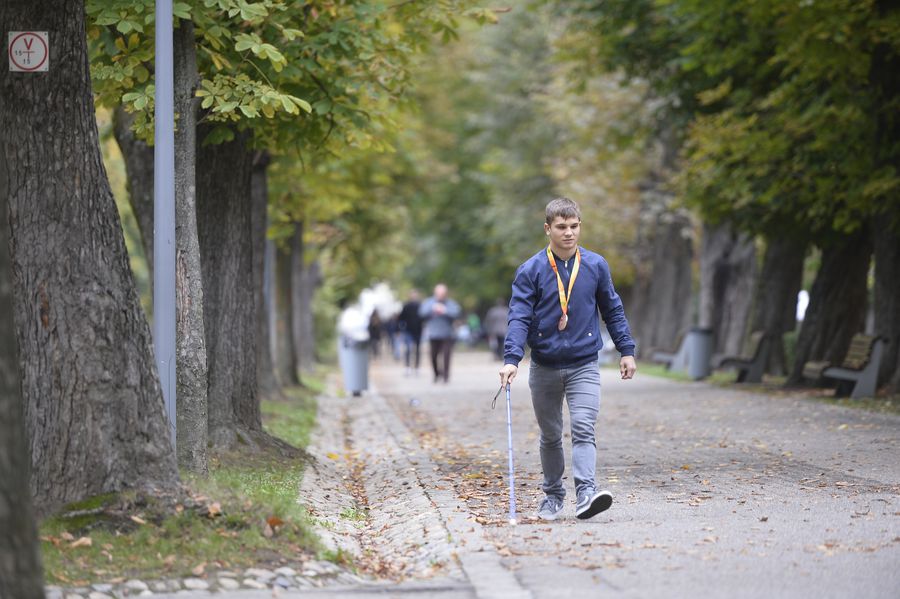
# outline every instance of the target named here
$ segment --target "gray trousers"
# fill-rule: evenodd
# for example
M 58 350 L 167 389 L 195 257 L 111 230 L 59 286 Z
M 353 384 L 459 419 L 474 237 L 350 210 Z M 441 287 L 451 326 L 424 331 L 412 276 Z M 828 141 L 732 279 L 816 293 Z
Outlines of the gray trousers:
M 537 365 L 532 360 L 529 372 L 529 383 L 535 415 L 540 429 L 540 455 L 544 478 L 542 488 L 545 494 L 563 499 L 566 493 L 562 480 L 565 467 L 565 461 L 562 443 L 563 429 L 562 403 L 564 396 L 568 402 L 571 424 L 572 450 L 572 464 L 576 493 L 594 489 L 596 460 L 595 424 L 598 416 L 600 397 L 600 375 L 598 362 L 594 361 L 578 367 L 558 369 Z

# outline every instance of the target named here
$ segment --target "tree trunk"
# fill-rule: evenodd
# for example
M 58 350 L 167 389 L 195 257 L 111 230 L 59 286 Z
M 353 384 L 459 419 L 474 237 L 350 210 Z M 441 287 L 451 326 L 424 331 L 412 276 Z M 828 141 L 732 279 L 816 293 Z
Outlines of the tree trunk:
M 267 330 L 266 335 L 268 342 L 271 365 L 271 372 L 276 390 L 280 388 L 278 377 L 276 356 L 278 349 L 277 345 L 278 341 L 277 332 L 278 313 L 276 299 L 276 282 L 275 277 L 277 249 L 274 240 L 266 239 L 264 260 L 263 293 L 266 321 L 265 325 Z
M 7 190 L 4 160 L 0 156 L 0 528 L 3 532 L 0 536 L 0 598 L 39 599 L 44 598 L 43 579 L 36 526 L 29 492 L 29 461 L 26 447 L 19 367 L 19 358 L 16 345 L 13 315 L 14 306 L 12 294 L 12 267 L 9 252 L 9 236 Z M 7 25 L 6 18 L 0 18 L 0 25 Z M 0 147 L 6 147 L 1 140 Z
M 196 210 L 196 165 L 197 103 L 195 95 L 198 78 L 193 22 L 179 19 L 179 26 L 174 32 L 174 81 L 175 111 L 178 120 L 175 137 L 176 259 L 176 334 L 177 443 L 178 461 L 181 468 L 201 474 L 208 473 L 207 449 L 208 445 L 208 382 L 207 357 L 203 308 L 203 285 Z
M 874 288 L 875 333 L 884 337 L 887 341 L 879 373 L 879 386 L 889 382 L 892 391 L 900 390 L 900 324 L 900 237 L 889 219 L 882 218 L 875 221 L 874 228 L 875 283 Z
M 198 152 L 197 169 L 197 214 L 202 266 L 204 300 L 203 304 L 209 380 L 208 400 L 210 441 L 218 447 L 231 446 L 236 439 L 236 433 L 261 430 L 261 419 L 256 391 L 256 325 L 254 291 L 252 283 L 252 253 L 250 185 L 253 158 L 247 148 L 247 133 L 238 133 L 233 141 L 212 145 L 201 145 Z M 203 140 L 210 129 L 204 125 L 198 129 L 198 137 Z
M 900 206 L 895 188 L 891 197 L 878 202 L 878 211 L 873 219 L 875 224 L 875 284 L 874 311 L 875 331 L 888 339 L 879 375 L 879 384 L 887 383 L 888 393 L 900 393 Z M 884 166 L 896 172 L 900 171 L 900 150 L 896 141 L 900 136 L 900 121 L 897 117 L 896 105 L 900 95 L 900 56 L 895 45 L 883 38 L 873 49 L 869 70 L 869 77 L 878 93 L 873 95 L 878 101 L 874 113 L 877 125 L 874 145 Z M 881 18 L 896 17 L 898 12 L 897 0 L 876 0 L 875 5 Z
M 744 234 L 738 234 L 727 224 L 713 226 L 704 224 L 700 261 L 700 288 L 698 325 L 713 330 L 714 351 L 728 355 L 739 355 L 741 352 L 753 296 L 752 292 L 756 282 L 756 249 L 753 239 Z
M 296 371 L 306 373 L 313 371 L 315 364 L 315 347 L 313 317 L 311 301 L 317 284 L 317 269 L 307 263 L 304 238 L 304 222 L 297 222 L 292 240 L 292 265 L 291 269 L 292 289 L 292 305 L 293 309 L 292 324 L 293 339 L 296 361 Z
M 301 304 L 298 309 L 297 315 L 301 323 L 301 345 L 299 349 L 300 357 L 300 366 L 303 372 L 309 373 L 314 371 L 317 360 L 316 347 L 315 321 L 313 307 L 314 297 L 317 289 L 322 282 L 319 261 L 313 260 L 303 270 L 303 282 L 301 296 Z
M 136 137 L 131 128 L 135 118 L 120 105 L 113 110 L 113 133 L 123 156 L 127 178 L 128 199 L 138 226 L 150 281 L 152 286 L 153 258 L 154 179 L 154 148 Z
M 290 244 L 286 247 L 279 247 L 276 251 L 275 269 L 276 309 L 276 344 L 277 350 L 275 354 L 276 372 L 281 386 L 291 386 L 299 384 L 297 365 L 297 356 L 294 341 L 294 321 L 292 273 L 293 258 Z
M 251 181 L 252 208 L 253 264 L 253 285 L 257 319 L 257 376 L 258 392 L 261 398 L 276 394 L 278 389 L 271 349 L 269 319 L 269 296 L 267 292 L 266 259 L 268 244 L 266 236 L 268 228 L 268 202 L 267 169 L 271 159 L 267 152 L 258 152 L 255 157 Z
M 177 480 L 176 462 L 151 346 L 151 336 L 131 272 L 119 217 L 102 162 L 89 73 L 83 3 L 39 0 L 25 4 L 0 3 L 0 22 L 12 29 L 48 30 L 50 37 L 50 71 L 43 73 L 12 73 L 0 68 L 0 129 L 5 135 L 2 153 L 7 165 L 15 293 L 15 314 L 22 364 L 25 417 L 32 464 L 31 488 L 38 513 L 44 513 L 61 504 L 135 485 L 172 484 Z
M 783 338 L 784 334 L 794 330 L 796 326 L 797 297 L 802 285 L 803 268 L 807 245 L 805 240 L 785 236 L 768 240 L 760 278 L 756 293 L 751 327 L 752 331 L 765 331 L 770 348 L 767 372 L 778 375 L 782 375 L 788 373 Z
M 633 293 L 634 305 L 626 307 L 640 347 L 645 351 L 653 348 L 670 347 L 682 331 L 689 327 L 693 317 L 692 277 L 693 246 L 691 236 L 691 223 L 686 215 L 666 210 L 659 212 L 649 226 L 650 230 L 641 243 L 651 251 L 639 264 Z
M 810 294 L 810 302 L 797 340 L 795 360 L 787 385 L 801 384 L 803 365 L 809 360 L 825 360 L 839 365 L 843 360 L 853 335 L 862 331 L 866 312 L 867 294 L 867 280 L 873 248 L 872 238 L 867 228 L 850 236 L 846 236 L 838 242 L 823 249 L 821 263 Z

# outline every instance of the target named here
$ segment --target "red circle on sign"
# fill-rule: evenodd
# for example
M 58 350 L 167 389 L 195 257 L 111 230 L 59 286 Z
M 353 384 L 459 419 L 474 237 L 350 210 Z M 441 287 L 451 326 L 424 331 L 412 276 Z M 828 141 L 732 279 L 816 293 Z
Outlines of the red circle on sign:
M 43 38 L 31 32 L 23 32 L 14 38 L 10 44 L 8 51 L 10 60 L 19 68 L 25 71 L 34 71 L 40 68 L 47 60 L 49 54 L 49 50 Z M 44 49 L 44 55 L 40 63 L 33 67 L 27 67 L 18 63 L 13 55 L 13 48 L 16 42 L 21 38 L 28 35 L 31 35 L 40 42 Z

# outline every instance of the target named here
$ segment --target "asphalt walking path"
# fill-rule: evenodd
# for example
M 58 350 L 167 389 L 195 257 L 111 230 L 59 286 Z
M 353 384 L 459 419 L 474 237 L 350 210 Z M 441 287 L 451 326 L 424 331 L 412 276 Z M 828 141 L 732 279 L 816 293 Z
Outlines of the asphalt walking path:
M 418 480 L 434 502 L 446 504 L 443 514 L 453 549 L 478 596 L 554 598 L 573 597 L 900 597 L 900 417 L 833 406 L 792 395 L 773 396 L 697 383 L 684 383 L 638 374 L 634 380 L 622 381 L 615 370 L 604 369 L 598 426 L 598 485 L 614 493 L 614 507 L 588 522 L 574 519 L 574 483 L 566 479 L 569 495 L 563 519 L 550 523 L 529 519 L 512 528 L 507 522 L 506 457 L 507 442 L 504 397 L 492 412 L 489 401 L 498 387 L 497 364 L 487 354 L 459 352 L 454 356 L 450 384 L 433 383 L 427 372 L 408 378 L 400 366 L 385 359 L 373 367 L 375 389 L 407 431 L 394 431 L 416 459 L 429 459 Z M 540 497 L 541 470 L 525 363 L 512 387 L 513 429 L 519 507 L 523 516 L 533 515 Z M 472 559 L 485 551 L 491 559 Z
M 698 383 L 682 383 L 640 374 L 633 381 L 620 381 L 615 370 L 604 368 L 598 438 L 598 484 L 614 494 L 613 508 L 589 521 L 576 521 L 571 477 L 566 479 L 569 495 L 562 519 L 545 523 L 532 518 L 541 494 L 537 433 L 527 385 L 527 361 L 512 388 L 513 420 L 519 525 L 508 525 L 506 410 L 502 394 L 494 411 L 489 406 L 498 385 L 498 364 L 486 353 L 456 352 L 449 384 L 434 383 L 425 369 L 415 378 L 386 356 L 371 366 L 372 389 L 361 397 L 321 397 L 318 426 L 310 450 L 317 460 L 305 473 L 301 494 L 328 548 L 356 557 L 364 582 L 284 593 L 282 597 L 318 595 L 337 598 L 400 597 L 451 599 L 560 599 L 568 597 L 891 598 L 900 597 L 900 417 L 832 406 L 784 393 L 774 396 Z M 233 594 L 234 598 L 270 597 L 268 592 Z

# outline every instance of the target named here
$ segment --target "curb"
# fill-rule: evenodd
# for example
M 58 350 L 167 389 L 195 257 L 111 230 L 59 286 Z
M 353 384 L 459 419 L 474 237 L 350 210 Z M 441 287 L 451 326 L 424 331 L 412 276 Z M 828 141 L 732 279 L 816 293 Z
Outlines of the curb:
M 388 431 L 407 456 L 414 459 L 407 459 L 416 474 L 418 487 L 437 511 L 450 536 L 451 542 L 456 548 L 455 554 L 479 599 L 532 599 L 531 591 L 524 588 L 512 572 L 504 567 L 492 544 L 486 541 L 483 526 L 470 517 L 467 507 L 448 486 L 441 484 L 436 473 L 438 469 L 410 431 L 378 391 L 373 386 L 371 396 L 367 398 L 385 422 Z

